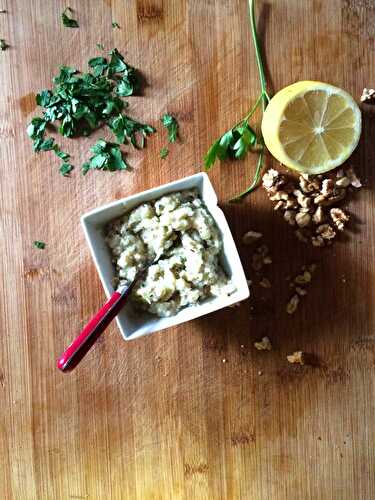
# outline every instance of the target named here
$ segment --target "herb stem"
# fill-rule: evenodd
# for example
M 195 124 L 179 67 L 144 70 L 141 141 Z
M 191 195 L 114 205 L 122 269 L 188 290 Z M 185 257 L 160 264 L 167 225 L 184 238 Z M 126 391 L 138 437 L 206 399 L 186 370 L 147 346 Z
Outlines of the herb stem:
M 256 59 L 259 75 L 261 87 L 261 92 L 263 111 L 265 109 L 270 100 L 270 98 L 267 92 L 267 88 L 264 67 L 261 52 L 259 40 L 256 29 L 255 14 L 255 0 L 248 0 L 249 4 L 249 13 L 252 37 L 255 50 Z
M 256 188 L 258 183 L 263 163 L 265 149 L 264 144 L 262 144 L 262 148 L 260 150 L 255 172 L 253 180 L 251 184 L 246 190 L 242 192 L 234 198 L 230 199 L 232 200 L 229 201 L 233 203 L 242 201 L 242 199 Z
M 250 111 L 245 117 L 242 121 L 243 122 L 247 122 L 252 116 L 258 107 L 260 103 L 263 99 L 262 93 L 258 98 L 255 104 Z

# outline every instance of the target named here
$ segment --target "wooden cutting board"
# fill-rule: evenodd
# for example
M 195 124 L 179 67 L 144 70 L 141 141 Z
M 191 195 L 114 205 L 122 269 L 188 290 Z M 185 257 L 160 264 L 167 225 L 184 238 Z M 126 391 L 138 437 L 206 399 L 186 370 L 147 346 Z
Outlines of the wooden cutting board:
M 229 205 L 226 201 L 250 182 L 256 164 L 253 156 L 243 162 L 216 165 L 210 175 L 237 241 L 249 229 L 261 230 L 274 260 L 267 274 L 273 285 L 269 291 L 254 287 L 252 301 L 137 341 L 124 343 L 114 324 L 78 368 L 70 374 L 59 373 L 55 366 L 56 358 L 105 299 L 78 221 L 81 214 L 102 204 L 200 171 L 204 154 L 212 141 L 242 117 L 259 94 L 259 86 L 245 0 L 78 0 L 70 2 L 80 29 L 62 28 L 59 15 L 67 5 L 61 1 L 2 0 L 0 7 L 9 11 L 0 15 L 0 35 L 11 47 L 0 55 L 0 280 L 0 489 L 2 498 L 19 500 L 126 499 L 372 500 L 375 496 L 375 420 L 374 207 L 375 123 L 371 106 L 363 106 L 364 130 L 360 146 L 350 161 L 367 184 L 351 203 L 352 229 L 329 250 L 309 249 L 296 241 L 292 231 L 274 211 L 262 188 L 240 205 Z M 95 138 L 108 133 L 101 131 L 87 139 L 59 141 L 72 154 L 76 170 L 69 179 L 58 175 L 59 162 L 51 153 L 33 154 L 25 130 L 27 122 L 39 111 L 34 104 L 34 92 L 49 87 L 60 63 L 84 69 L 88 59 L 98 53 L 96 43 L 123 51 L 128 62 L 143 71 L 148 83 L 144 96 L 129 98 L 131 114 L 159 128 L 143 152 L 129 151 L 130 173 L 91 172 L 84 178 L 78 172 Z M 320 79 L 344 88 L 359 100 L 362 88 L 375 86 L 375 4 L 369 0 L 258 0 L 260 30 L 274 91 L 299 79 Z M 284 311 L 290 293 L 286 277 L 297 274 L 302 265 L 314 261 L 319 267 L 305 301 L 293 317 Z M 162 162 L 158 150 L 167 142 L 158 120 L 167 109 L 178 117 L 181 127 L 181 142 L 170 147 L 170 156 Z M 286 355 L 298 349 L 316 354 L 320 365 L 299 367 L 288 365 Z M 256 352 L 252 342 L 268 334 L 274 346 L 271 352 Z M 239 246 L 247 275 L 253 280 L 250 249 Z M 47 245 L 44 251 L 33 249 L 33 240 L 44 240 Z M 112 29 L 111 21 L 119 22 L 121 29 Z

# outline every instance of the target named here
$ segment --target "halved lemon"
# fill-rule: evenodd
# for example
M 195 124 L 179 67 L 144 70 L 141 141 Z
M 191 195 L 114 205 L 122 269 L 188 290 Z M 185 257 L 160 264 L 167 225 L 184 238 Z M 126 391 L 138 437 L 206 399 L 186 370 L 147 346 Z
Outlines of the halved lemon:
M 285 88 L 278 92 L 271 100 L 264 113 L 262 124 L 262 132 L 265 143 L 271 154 L 284 165 L 302 173 L 315 174 L 326 172 L 342 164 L 352 154 L 358 143 L 361 131 L 361 113 L 359 107 L 348 93 L 341 89 L 326 83 L 311 81 L 301 81 Z

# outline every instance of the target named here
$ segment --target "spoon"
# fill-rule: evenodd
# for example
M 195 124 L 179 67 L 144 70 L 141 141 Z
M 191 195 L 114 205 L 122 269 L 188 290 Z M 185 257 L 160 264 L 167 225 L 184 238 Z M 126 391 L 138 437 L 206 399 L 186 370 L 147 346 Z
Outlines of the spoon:
M 142 268 L 137 272 L 132 282 L 115 291 L 109 299 L 85 326 L 81 332 L 73 341 L 59 358 L 57 362 L 57 366 L 61 371 L 66 372 L 71 370 L 77 366 L 99 337 L 118 314 L 124 306 L 136 283 L 143 277 L 150 266 L 157 263 L 163 256 L 163 252 L 160 252 L 153 261 Z

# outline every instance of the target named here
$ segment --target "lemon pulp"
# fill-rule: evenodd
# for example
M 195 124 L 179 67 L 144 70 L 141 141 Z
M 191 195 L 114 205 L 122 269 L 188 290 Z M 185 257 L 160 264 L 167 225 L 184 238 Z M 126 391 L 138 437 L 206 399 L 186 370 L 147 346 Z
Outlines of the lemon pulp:
M 342 164 L 352 153 L 358 143 L 361 130 L 361 114 L 359 108 L 350 95 L 341 89 L 321 82 L 304 81 L 289 86 L 283 89 L 273 97 L 265 111 L 262 123 L 262 131 L 265 143 L 270 152 L 283 164 L 300 172 L 313 174 L 326 172 Z

